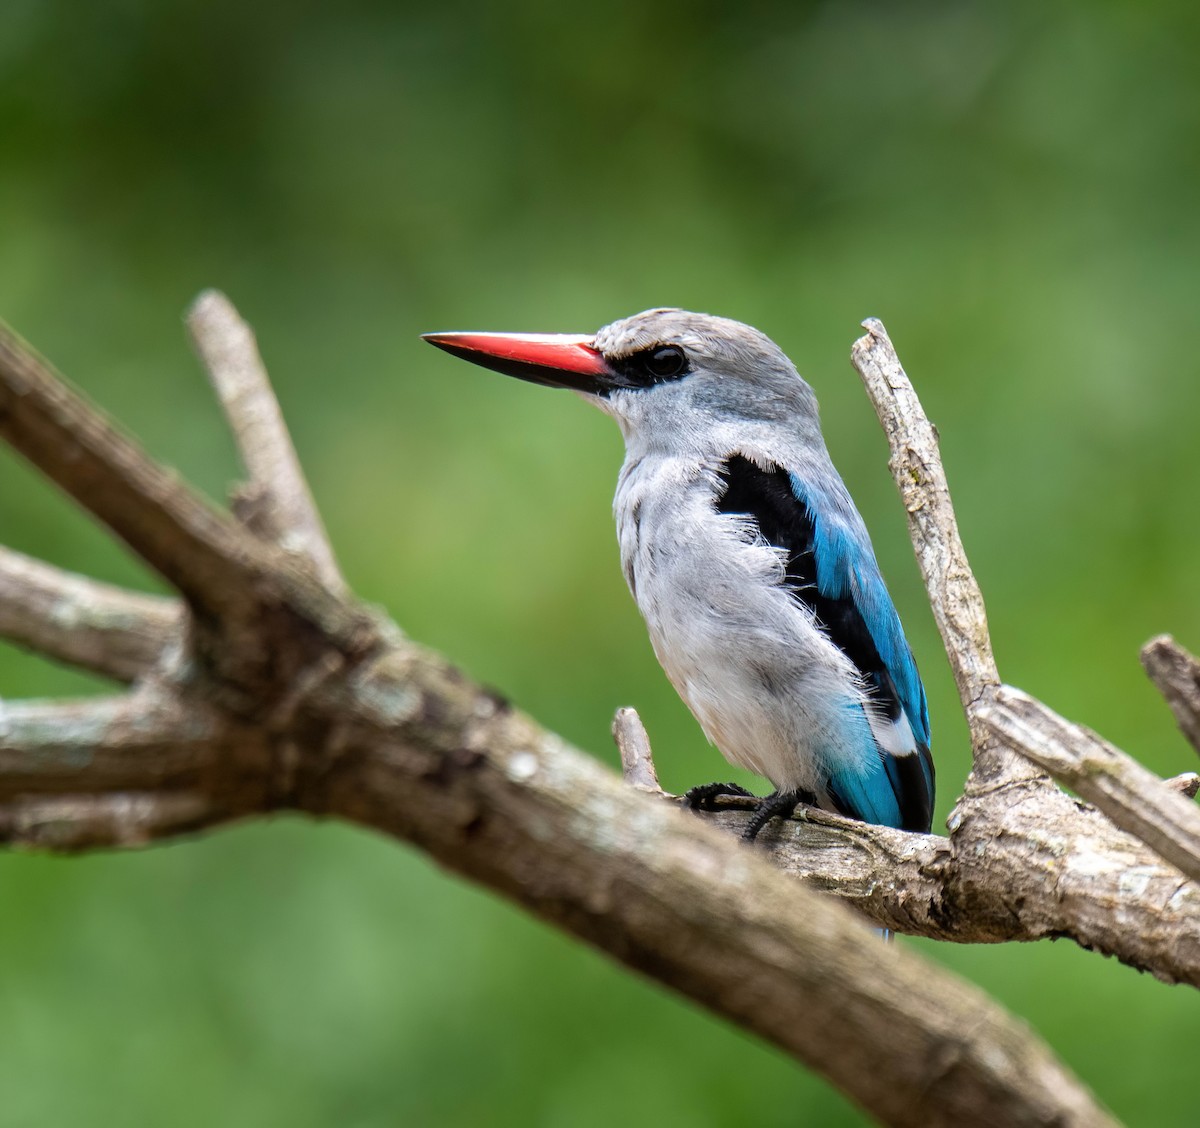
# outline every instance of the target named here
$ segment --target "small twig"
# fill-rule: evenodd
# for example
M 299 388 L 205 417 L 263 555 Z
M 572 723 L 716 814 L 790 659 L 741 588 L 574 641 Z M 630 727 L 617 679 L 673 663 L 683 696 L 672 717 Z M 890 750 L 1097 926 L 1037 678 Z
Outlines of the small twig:
M 324 584 L 341 592 L 345 587 L 320 516 L 314 503 L 251 329 L 224 294 L 210 289 L 198 296 L 187 316 L 187 324 L 195 346 L 221 403 L 249 477 L 256 519 L 269 537 L 285 548 L 308 556 Z
M 991 701 L 980 707 L 979 719 L 998 738 L 1105 813 L 1116 825 L 1134 836 L 1194 880 L 1200 881 L 1200 808 L 1182 795 L 1167 788 L 1162 779 L 1085 727 L 1068 722 L 1037 700 L 1010 686 L 1001 686 Z
M 616 711 L 612 727 L 612 734 L 621 756 L 622 772 L 625 782 L 640 790 L 660 795 L 664 794 L 658 779 L 647 732 L 635 708 L 624 706 Z
M 128 683 L 153 669 L 171 639 L 181 628 L 182 607 L 176 600 L 136 593 L 55 568 L 0 545 L 0 635 L 48 657 Z
M 25 796 L 0 806 L 0 841 L 12 847 L 70 853 L 102 848 L 137 848 L 158 840 L 196 831 L 228 820 L 229 814 L 215 810 L 206 796 L 196 792 L 122 792 L 107 794 L 65 794 L 50 796 Z
M 1147 642 L 1141 652 L 1141 661 L 1148 675 L 1164 696 L 1182 732 L 1196 750 L 1200 753 L 1200 662 L 1169 635 L 1161 635 Z
M 1163 780 L 1167 787 L 1182 794 L 1188 798 L 1194 798 L 1200 790 L 1200 775 L 1194 772 L 1188 772 Z

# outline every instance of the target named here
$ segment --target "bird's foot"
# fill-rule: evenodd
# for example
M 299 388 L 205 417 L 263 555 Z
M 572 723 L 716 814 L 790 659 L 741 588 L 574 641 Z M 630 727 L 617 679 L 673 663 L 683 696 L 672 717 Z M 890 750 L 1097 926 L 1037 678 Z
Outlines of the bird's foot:
M 799 790 L 776 792 L 761 799 L 754 814 L 742 835 L 744 841 L 752 843 L 771 819 L 777 817 L 785 818 L 790 817 L 800 803 L 814 805 L 817 798 L 810 792 Z
M 690 788 L 684 795 L 684 800 L 687 806 L 693 809 L 714 809 L 713 800 L 724 795 L 747 798 L 758 798 L 751 792 L 736 783 L 715 782 Z

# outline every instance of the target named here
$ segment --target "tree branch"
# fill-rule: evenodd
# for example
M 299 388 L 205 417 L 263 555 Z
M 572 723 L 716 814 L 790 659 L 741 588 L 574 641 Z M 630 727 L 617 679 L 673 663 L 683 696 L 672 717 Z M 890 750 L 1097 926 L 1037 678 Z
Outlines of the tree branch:
M 1200 789 L 1200 775 L 1194 772 L 1186 772 L 1164 780 L 1165 785 L 1190 799 L 1195 798 Z
M 1044 705 L 1013 687 L 1003 686 L 977 711 L 980 721 L 999 738 L 1101 809 L 1121 828 L 1128 831 L 1193 880 L 1200 880 L 1200 810 L 1191 800 L 1165 786 L 1165 781 L 1086 728 L 1066 721 Z
M 297 803 L 320 814 L 332 812 L 417 843 L 442 863 L 507 894 L 549 921 L 758 1033 L 827 1075 L 877 1116 L 892 1124 L 1108 1123 L 1105 1115 L 1039 1044 L 974 990 L 904 951 L 889 952 L 849 914 L 775 870 L 765 858 L 697 819 L 630 788 L 519 713 L 501 707 L 436 657 L 404 644 L 351 679 L 357 708 L 347 709 L 331 683 L 311 703 L 324 716 L 367 718 L 369 731 L 336 735 L 338 767 L 299 771 Z
M 32 793 L 139 791 L 213 788 L 217 782 L 213 777 L 229 747 L 221 744 L 226 728 L 214 713 L 193 700 L 183 701 L 154 688 L 120 696 L 90 698 L 68 702 L 7 702 L 0 704 L 0 803 Z
M 1160 635 L 1149 641 L 1141 651 L 1141 661 L 1148 675 L 1164 696 L 1182 732 L 1196 750 L 1200 753 L 1200 662 L 1168 635 Z
M 171 639 L 182 631 L 182 607 L 174 600 L 131 592 L 52 567 L 0 545 L 0 635 L 44 655 L 128 683 L 147 673 L 161 658 Z
M 1161 860 L 1095 810 L 1084 808 L 1058 790 L 1022 780 L 961 800 L 953 818 L 953 839 L 862 823 L 806 806 L 798 818 L 774 821 L 758 838 L 778 868 L 818 890 L 836 896 L 878 924 L 898 932 L 961 943 L 995 943 L 1071 936 L 1087 947 L 1167 981 L 1200 987 L 1200 886 L 1183 880 L 1177 868 Z M 703 816 L 739 838 L 753 815 L 753 802 L 725 796 L 716 813 Z M 1186 794 L 1200 782 L 1193 772 L 1166 783 Z M 652 768 L 649 743 L 642 730 L 640 754 Z
M 222 292 L 207 290 L 198 297 L 188 313 L 187 323 L 195 346 L 216 391 L 251 481 L 240 498 L 252 517 L 248 523 L 268 539 L 309 558 L 319 578 L 329 588 L 343 592 L 345 586 L 319 514 L 314 503 L 281 412 L 260 357 L 253 332 Z
M 909 520 L 910 535 L 965 709 L 980 698 L 1000 681 L 992 653 L 983 596 L 971 570 L 960 537 L 940 453 L 939 437 L 923 410 L 882 323 L 872 317 L 861 324 L 869 331 L 852 345 L 851 356 L 887 436 L 891 452 L 889 464 Z
M 102 414 L 69 386 L 5 326 L 0 325 L 0 436 L 114 532 L 185 597 L 195 612 L 202 642 L 209 626 L 220 625 L 221 638 L 206 641 L 207 657 L 224 664 L 224 680 L 231 689 L 254 679 L 256 666 L 288 659 L 263 648 L 262 640 L 270 632 L 263 618 L 285 613 L 328 637 L 331 643 L 351 657 L 368 652 L 376 641 L 373 617 L 317 582 L 310 569 L 240 528 L 230 517 L 217 511 L 111 425 Z
M 214 615 L 242 612 L 248 599 L 246 586 L 261 569 L 247 549 L 249 537 L 153 460 L 76 393 L 6 327 L 0 325 L 0 434 L 19 452 L 119 536 L 158 573 L 171 581 L 190 601 Z
M 117 792 L 109 794 L 26 796 L 0 805 L 0 841 L 14 848 L 63 853 L 75 853 L 107 848 L 138 848 L 157 841 L 207 828 L 229 819 L 229 814 L 216 811 L 207 796 L 196 792 Z
M 648 735 L 637 711 L 632 708 L 621 708 L 616 711 L 612 728 L 613 736 L 621 757 L 623 777 L 626 783 L 640 790 L 659 795 L 665 795 L 660 785 L 651 752 Z
M 987 780 L 1027 778 L 1034 774 L 1029 765 L 989 740 L 974 714 L 976 707 L 1000 682 L 992 651 L 983 596 L 971 570 L 960 537 L 941 456 L 937 429 L 929 422 L 881 321 L 872 317 L 861 324 L 869 332 L 852 345 L 851 360 L 859 374 L 887 436 L 891 453 L 889 465 L 905 507 L 913 546 L 972 734 L 975 776 Z

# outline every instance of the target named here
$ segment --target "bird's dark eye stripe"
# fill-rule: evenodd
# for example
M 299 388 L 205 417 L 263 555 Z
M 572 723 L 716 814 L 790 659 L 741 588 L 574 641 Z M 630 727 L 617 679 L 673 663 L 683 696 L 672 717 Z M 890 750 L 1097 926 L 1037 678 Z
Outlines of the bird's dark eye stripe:
M 682 378 L 691 371 L 686 352 L 679 345 L 663 345 L 655 345 L 619 359 L 609 359 L 609 363 L 624 379 L 626 387 L 646 387 Z

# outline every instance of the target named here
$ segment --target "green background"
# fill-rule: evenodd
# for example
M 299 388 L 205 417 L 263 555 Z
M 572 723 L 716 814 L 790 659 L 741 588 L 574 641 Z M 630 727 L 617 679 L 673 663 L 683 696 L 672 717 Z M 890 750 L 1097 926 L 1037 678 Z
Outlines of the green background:
M 608 505 L 622 450 L 613 424 L 574 399 L 458 364 L 419 343 L 418 332 L 452 328 L 584 331 L 653 304 L 681 305 L 750 321 L 778 340 L 818 390 L 831 450 L 866 518 L 929 687 L 943 822 L 969 766 L 964 727 L 885 465 L 886 447 L 847 356 L 863 316 L 883 317 L 941 435 L 966 546 L 987 596 L 1001 674 L 1170 775 L 1197 766 L 1136 662 L 1139 644 L 1163 629 L 1199 649 L 1195 330 L 1200 254 L 1200 29 L 1193 5 L 1168 3 L 561 4 L 252 3 L 247 0 L 5 0 L 0 6 L 0 313 L 161 456 L 216 498 L 239 473 L 231 445 L 181 328 L 182 309 L 203 286 L 223 287 L 253 323 L 347 576 L 363 596 L 582 747 L 612 763 L 608 729 L 614 706 L 637 704 L 653 737 L 666 786 L 677 790 L 727 773 L 661 675 L 620 576 Z M 281 819 L 149 852 L 68 860 L 0 855 L 0 1125 L 859 1125 L 861 1114 L 788 1059 L 436 869 L 408 848 L 346 828 Z M 1136 1125 L 1192 1125 L 1199 1016 L 1195 996 L 1063 943 L 974 949 L 900 941 L 974 979 L 1031 1022 L 1116 1112 Z M 154 591 L 155 581 L 7 452 L 0 454 L 0 537 L 12 546 L 80 571 Z M 95 693 L 99 684 L 6 648 L 0 655 L 4 697 Z

